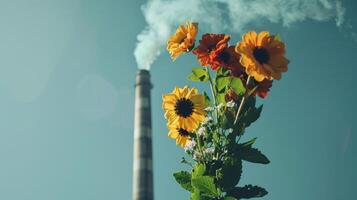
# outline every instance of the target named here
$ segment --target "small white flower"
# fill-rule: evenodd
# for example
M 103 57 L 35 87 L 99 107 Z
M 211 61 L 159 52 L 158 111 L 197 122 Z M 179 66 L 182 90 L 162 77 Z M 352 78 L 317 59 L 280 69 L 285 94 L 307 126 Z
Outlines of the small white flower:
M 236 105 L 234 101 L 230 101 L 226 103 L 226 106 L 230 108 L 232 108 Z
M 200 159 L 201 155 L 202 156 L 200 152 L 195 151 L 193 154 L 193 159 L 196 160 Z
M 218 105 L 217 105 L 216 109 L 219 110 L 223 107 L 223 104 L 221 103 Z
M 206 125 L 211 121 L 213 120 L 212 117 L 208 116 L 209 117 L 206 117 L 202 123 L 202 125 Z
M 204 127 L 200 127 L 197 131 L 197 135 L 200 136 L 204 136 L 206 131 L 206 128 Z
M 207 112 L 212 112 L 214 110 L 213 107 L 206 107 L 204 110 Z
M 214 147 L 211 147 L 204 149 L 204 153 L 209 154 L 213 154 L 215 150 L 215 148 Z
M 196 146 L 196 142 L 193 140 L 189 140 L 186 144 L 184 148 L 186 152 L 187 151 L 193 151 L 194 147 Z
M 229 134 L 233 132 L 233 130 L 234 129 L 230 128 L 226 130 Z

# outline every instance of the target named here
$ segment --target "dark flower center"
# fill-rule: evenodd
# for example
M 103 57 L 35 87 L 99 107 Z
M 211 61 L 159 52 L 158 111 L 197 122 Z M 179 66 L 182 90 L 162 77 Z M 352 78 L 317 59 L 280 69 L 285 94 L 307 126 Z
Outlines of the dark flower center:
M 207 47 L 207 51 L 210 52 L 216 47 L 216 44 L 211 44 Z
M 193 110 L 194 106 L 192 101 L 191 100 L 184 98 L 182 98 L 178 100 L 175 105 L 175 110 L 176 114 L 180 116 L 185 118 L 191 116 L 191 115 L 193 112 Z
M 265 48 L 257 47 L 253 50 L 253 55 L 256 60 L 261 64 L 265 64 L 268 63 L 269 59 L 269 55 L 268 51 Z
M 230 59 L 231 55 L 226 51 L 222 51 L 218 56 L 218 59 L 222 61 L 224 62 L 222 63 L 228 63 Z
M 182 128 L 178 128 L 180 129 L 177 129 L 178 133 L 182 136 L 189 136 L 189 132 L 186 130 Z

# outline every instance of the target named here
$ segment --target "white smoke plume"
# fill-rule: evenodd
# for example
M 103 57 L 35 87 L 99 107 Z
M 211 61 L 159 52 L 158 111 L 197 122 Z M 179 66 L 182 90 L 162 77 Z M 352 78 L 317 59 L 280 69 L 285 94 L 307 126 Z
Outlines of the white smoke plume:
M 288 26 L 296 22 L 301 22 L 307 20 L 321 21 L 334 20 L 339 28 L 344 22 L 345 9 L 340 0 L 149 0 L 146 4 L 142 6 L 142 11 L 148 26 L 137 36 L 138 41 L 134 53 L 139 68 L 149 70 L 152 64 L 164 49 L 168 38 L 174 31 L 177 26 L 188 20 L 199 22 L 201 28 L 205 27 L 206 31 L 217 32 L 229 31 L 231 33 L 241 33 L 247 25 L 260 21 L 266 21 L 272 23 L 280 23 L 284 26 Z

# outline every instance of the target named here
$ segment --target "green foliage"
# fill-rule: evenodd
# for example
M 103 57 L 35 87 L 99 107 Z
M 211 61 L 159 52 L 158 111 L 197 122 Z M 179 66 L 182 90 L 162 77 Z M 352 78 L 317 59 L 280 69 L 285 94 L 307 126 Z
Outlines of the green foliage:
M 242 147 L 247 147 L 251 148 L 251 146 L 255 143 L 257 138 L 256 137 L 246 142 L 241 144 Z
M 242 161 L 236 157 L 228 157 L 227 159 L 223 161 L 222 173 L 222 177 L 218 182 L 225 192 L 237 185 L 240 179 L 242 171 Z
M 207 71 L 201 68 L 194 68 L 193 67 L 191 75 L 189 73 L 188 80 L 194 81 L 198 81 L 205 82 L 209 80 L 209 76 Z
M 189 192 L 193 192 L 193 188 L 191 184 L 191 174 L 189 172 L 185 171 L 179 171 L 181 172 L 177 172 L 173 174 L 174 177 L 177 182 L 178 183 L 186 190 L 191 191 Z
M 259 118 L 262 111 L 263 106 L 256 106 L 256 98 L 252 95 L 253 91 L 247 91 L 241 79 L 230 75 L 230 71 L 222 67 L 216 72 L 215 77 L 210 77 L 208 70 L 201 68 L 194 68 L 188 78 L 190 81 L 210 82 L 214 95 L 210 98 L 208 94 L 204 92 L 206 105 L 216 109 L 217 105 L 222 103 L 224 105 L 220 109 L 208 111 L 209 115 L 213 120 L 199 127 L 189 135 L 196 144 L 195 150 L 189 154 L 193 159 L 195 163 L 191 172 L 183 171 L 174 173 L 175 180 L 186 190 L 191 193 L 190 200 L 238 200 L 246 198 L 262 197 L 267 194 L 267 191 L 261 187 L 248 185 L 241 187 L 238 186 L 242 173 L 242 162 L 245 161 L 261 164 L 268 164 L 270 161 L 266 156 L 253 146 L 255 144 L 256 138 L 251 139 L 243 143 L 238 143 L 247 128 Z M 239 97 L 234 99 L 237 106 L 230 106 L 226 105 L 226 96 L 228 91 L 233 92 Z M 235 120 L 239 104 L 245 96 L 245 101 L 239 114 L 235 124 Z M 203 126 L 205 132 L 204 136 L 197 136 L 197 130 Z M 206 153 L 209 148 L 215 148 L 211 153 Z M 213 98 L 215 99 L 216 105 L 211 105 L 214 103 Z
M 236 94 L 243 95 L 246 91 L 246 89 L 243 84 L 240 78 L 232 78 L 230 84 L 231 88 L 233 89 Z
M 226 88 L 231 82 L 232 78 L 231 77 L 227 77 L 221 76 L 216 79 L 216 84 L 217 92 L 220 93 L 224 93 L 226 89 Z
M 207 195 L 216 197 L 220 195 L 219 194 L 218 191 L 214 182 L 214 178 L 209 176 L 201 176 L 193 178 L 192 177 L 191 183 L 194 188 Z
M 241 148 L 239 152 L 240 152 L 240 158 L 243 160 L 254 163 L 265 164 L 269 164 L 270 162 L 268 158 L 257 149 L 255 148 Z
M 239 199 L 247 199 L 259 197 L 262 197 L 268 194 L 268 192 L 263 188 L 258 186 L 246 185 L 243 187 L 236 187 L 226 193 L 230 196 L 236 197 L 234 198 Z
M 195 177 L 203 176 L 206 170 L 206 168 L 204 164 L 202 164 L 199 163 L 193 168 L 192 173 L 192 178 L 197 178 Z

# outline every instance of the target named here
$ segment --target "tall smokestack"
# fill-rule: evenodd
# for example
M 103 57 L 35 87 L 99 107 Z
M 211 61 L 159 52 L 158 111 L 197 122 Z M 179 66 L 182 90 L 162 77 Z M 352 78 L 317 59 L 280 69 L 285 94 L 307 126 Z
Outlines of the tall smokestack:
M 148 70 L 139 70 L 136 75 L 135 94 L 135 106 L 134 139 L 134 147 L 133 170 L 133 200 L 153 200 L 153 183 L 152 160 L 152 139 L 151 116 L 151 102 L 150 95 L 152 86 L 150 82 L 150 75 Z

